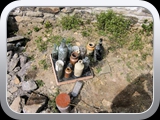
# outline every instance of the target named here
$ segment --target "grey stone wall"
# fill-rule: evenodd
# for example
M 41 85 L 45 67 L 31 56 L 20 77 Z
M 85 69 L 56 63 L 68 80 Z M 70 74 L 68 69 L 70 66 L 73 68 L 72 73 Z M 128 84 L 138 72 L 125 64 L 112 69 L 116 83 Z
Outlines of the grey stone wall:
M 57 19 L 61 19 L 61 17 L 62 17 L 69 14 L 70 15 L 77 14 L 81 15 L 81 16 L 83 19 L 84 20 L 90 19 L 92 23 L 96 21 L 96 14 L 106 11 L 107 13 L 107 10 L 111 9 L 118 13 L 122 13 L 124 15 L 128 17 L 132 17 L 130 18 L 135 21 L 136 25 L 141 25 L 145 19 L 149 19 L 147 20 L 152 21 L 152 14 L 147 9 L 140 7 L 19 7 L 17 8 L 16 8 L 9 13 L 8 23 L 8 27 L 11 26 L 13 26 L 12 27 L 8 29 L 15 30 L 17 29 L 16 26 L 17 25 L 19 29 L 23 26 L 26 25 L 30 25 L 30 23 L 42 23 L 46 21 L 46 20 L 49 21 L 53 22 Z

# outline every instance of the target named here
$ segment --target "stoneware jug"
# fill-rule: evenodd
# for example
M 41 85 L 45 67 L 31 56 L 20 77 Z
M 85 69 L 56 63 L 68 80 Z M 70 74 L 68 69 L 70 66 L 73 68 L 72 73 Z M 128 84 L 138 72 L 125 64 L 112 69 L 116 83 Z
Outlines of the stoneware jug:
M 64 62 L 61 60 L 57 60 L 55 64 L 55 68 L 57 72 L 57 76 L 59 80 L 60 78 L 61 80 L 63 72 Z
M 92 55 L 94 51 L 95 48 L 95 44 L 93 42 L 89 42 L 86 47 L 87 51 L 87 55 Z
M 74 69 L 74 76 L 79 77 L 81 76 L 84 68 L 83 60 L 80 60 L 75 64 Z
M 58 52 L 58 60 L 62 60 L 65 64 L 67 60 L 68 50 L 68 49 L 66 45 L 66 40 L 63 38 L 59 47 Z

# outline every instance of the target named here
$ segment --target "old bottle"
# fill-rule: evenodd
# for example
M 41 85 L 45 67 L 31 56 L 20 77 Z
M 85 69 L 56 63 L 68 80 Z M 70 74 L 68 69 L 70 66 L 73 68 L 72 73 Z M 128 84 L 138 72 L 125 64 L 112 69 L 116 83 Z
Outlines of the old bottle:
M 56 44 L 54 44 L 52 52 L 51 56 L 52 54 L 52 59 L 55 60 L 57 60 L 58 56 L 58 48 Z
M 75 65 L 76 61 L 77 62 L 79 58 L 79 53 L 75 51 L 71 53 L 70 59 L 70 63 L 73 65 Z
M 68 49 L 66 45 L 66 40 L 63 38 L 60 45 L 58 49 L 58 60 L 62 60 L 64 63 L 65 64 L 67 60 L 68 50 Z
M 63 74 L 64 62 L 61 60 L 57 60 L 55 64 L 55 68 L 57 73 L 57 78 L 58 76 L 59 81 L 62 81 L 59 79 L 61 79 Z
M 70 78 L 72 71 L 73 70 L 69 67 L 68 66 L 65 70 L 65 74 L 64 77 L 66 78 Z
M 88 56 L 86 56 L 83 60 L 84 66 L 84 70 L 87 70 L 90 64 L 90 60 Z
M 87 51 L 87 55 L 92 55 L 94 51 L 95 47 L 95 44 L 93 42 L 89 42 L 91 43 L 88 43 L 86 47 Z
M 82 75 L 84 67 L 83 61 L 81 60 L 80 60 L 75 64 L 74 69 L 74 76 L 79 77 Z
M 72 52 L 72 44 L 69 43 L 66 45 L 68 49 L 68 56 L 67 54 L 69 60 Z
M 104 48 L 102 44 L 102 40 L 103 41 L 101 37 L 97 46 L 96 44 L 96 46 L 94 52 L 94 60 L 95 62 L 98 61 L 102 60 L 103 56 Z
M 80 54 L 82 60 L 85 56 L 86 54 L 86 52 L 87 52 L 85 47 L 81 45 L 79 48 L 80 50 Z

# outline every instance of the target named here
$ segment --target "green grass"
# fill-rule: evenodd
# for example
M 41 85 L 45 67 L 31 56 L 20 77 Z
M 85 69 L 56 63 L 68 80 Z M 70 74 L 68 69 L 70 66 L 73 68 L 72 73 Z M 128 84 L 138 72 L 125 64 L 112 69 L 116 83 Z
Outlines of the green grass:
M 62 18 L 60 21 L 60 23 L 63 29 L 68 30 L 74 29 L 78 29 L 83 23 L 81 19 L 79 19 L 81 18 L 76 15 L 68 15 L 63 17 Z
M 44 84 L 43 80 L 36 80 L 36 85 L 37 83 L 38 87 L 43 87 L 45 83 Z
M 120 47 L 121 47 L 125 44 L 127 39 L 126 38 L 128 32 L 130 27 L 131 22 L 130 21 L 130 20 L 125 18 L 122 14 L 118 14 L 116 13 L 112 10 L 109 10 L 105 12 L 101 12 L 101 13 L 96 15 L 97 21 L 97 27 L 99 31 L 102 35 L 108 35 L 109 39 L 113 42 L 118 44 L 115 44 Z
M 37 47 L 40 52 L 46 51 L 47 49 L 47 43 L 46 42 L 42 40 L 42 37 L 38 37 L 35 41 Z
M 50 21 L 47 21 L 44 23 L 44 27 L 48 29 L 53 27 L 51 22 Z
M 41 28 L 36 26 L 33 28 L 35 32 L 39 32 L 37 31 L 41 30 Z
M 45 70 L 49 69 L 48 68 L 48 65 L 45 59 L 44 60 L 40 60 L 39 63 L 40 66 Z
M 55 100 L 58 94 L 60 93 L 58 89 L 57 89 L 56 93 L 52 96 L 50 98 L 48 102 L 48 108 L 50 108 L 51 112 L 56 113 L 58 112 L 56 108 L 56 104 Z
M 135 34 L 134 38 L 135 38 L 133 42 L 132 41 L 128 49 L 131 50 L 142 50 L 144 46 L 143 47 L 143 43 L 141 39 L 141 36 L 137 34 Z

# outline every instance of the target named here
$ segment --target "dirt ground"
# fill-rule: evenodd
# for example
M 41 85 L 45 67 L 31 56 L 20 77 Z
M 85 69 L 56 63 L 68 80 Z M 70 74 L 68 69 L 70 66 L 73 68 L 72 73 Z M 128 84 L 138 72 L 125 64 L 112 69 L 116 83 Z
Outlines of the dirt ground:
M 60 93 L 64 92 L 69 94 L 71 92 L 76 82 L 58 86 L 57 85 L 51 64 L 50 57 L 51 51 L 52 53 L 53 44 L 48 44 L 47 51 L 41 53 L 37 48 L 35 41 L 38 36 L 42 36 L 42 40 L 46 41 L 46 39 L 53 35 L 58 35 L 64 37 L 70 37 L 75 39 L 72 42 L 73 45 L 86 45 L 90 41 L 97 43 L 99 40 L 99 38 L 103 38 L 103 45 L 105 49 L 105 53 L 103 60 L 98 63 L 98 65 L 91 67 L 94 73 L 94 77 L 83 81 L 83 86 L 78 97 L 72 101 L 72 106 L 76 112 L 81 113 L 107 113 L 111 112 L 116 113 L 138 113 L 146 111 L 151 106 L 153 97 L 152 92 L 153 80 L 152 71 L 153 67 L 152 62 L 153 48 L 151 42 L 153 36 L 143 37 L 143 41 L 145 41 L 145 48 L 141 51 L 138 50 L 134 51 L 128 50 L 127 46 L 125 46 L 112 51 L 108 49 L 112 44 L 109 40 L 107 36 L 101 36 L 94 33 L 87 37 L 83 37 L 79 29 L 78 31 L 71 30 L 64 30 L 60 27 L 55 25 L 50 33 L 46 33 L 44 28 L 37 32 L 32 29 L 35 25 L 39 26 L 43 28 L 43 25 L 41 24 L 32 23 L 19 27 L 17 34 L 29 37 L 30 40 L 27 42 L 25 51 L 23 52 L 28 56 L 33 57 L 32 66 L 36 66 L 36 69 L 31 68 L 28 72 L 27 79 L 42 80 L 45 84 L 36 91 L 45 95 L 50 96 L 54 95 L 59 88 Z M 45 70 L 40 66 L 39 61 L 46 59 L 48 65 L 48 69 Z M 147 53 L 146 60 L 142 60 L 142 52 Z M 102 70 L 103 66 L 108 66 L 108 68 Z M 29 29 L 33 32 L 27 35 Z M 130 40 L 133 37 L 131 32 Z

